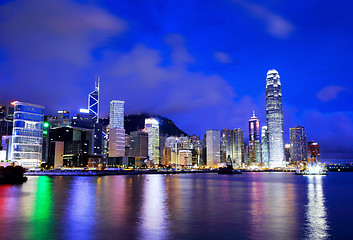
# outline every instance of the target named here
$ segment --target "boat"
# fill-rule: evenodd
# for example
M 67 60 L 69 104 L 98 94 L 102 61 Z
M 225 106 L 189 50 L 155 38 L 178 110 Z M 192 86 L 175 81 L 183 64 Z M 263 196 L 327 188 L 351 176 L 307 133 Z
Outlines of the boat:
M 230 158 L 230 156 L 228 156 L 227 160 L 226 167 L 222 167 L 218 169 L 218 174 L 241 174 L 243 173 L 239 170 L 235 170 L 233 167 L 232 162 Z
M 298 175 L 328 175 L 326 171 L 325 165 L 318 161 L 316 156 L 317 155 L 313 154 L 309 157 L 308 156 L 308 161 L 305 168 L 300 170 L 297 170 L 295 174 Z
M 8 166 L 6 167 L 0 167 L 0 184 L 20 184 L 27 181 L 27 177 L 24 176 L 24 171 L 25 173 L 26 169 L 20 166 Z

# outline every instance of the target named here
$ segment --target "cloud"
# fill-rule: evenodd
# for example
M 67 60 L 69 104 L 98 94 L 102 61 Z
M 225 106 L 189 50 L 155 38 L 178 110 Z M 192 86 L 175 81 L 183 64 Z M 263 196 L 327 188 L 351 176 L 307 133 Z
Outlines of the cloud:
M 233 0 L 233 1 L 241 6 L 245 9 L 255 18 L 261 21 L 266 24 L 267 29 L 267 32 L 276 37 L 283 38 L 285 38 L 289 36 L 294 30 L 294 26 L 288 21 L 281 16 L 274 13 L 269 10 L 263 6 L 257 4 L 251 3 L 245 0 Z
M 95 60 L 92 55 L 92 51 L 106 42 L 112 37 L 121 35 L 127 28 L 126 22 L 118 18 L 101 8 L 93 5 L 86 5 L 66 0 L 39 0 L 25 1 L 17 0 L 0 5 L 0 49 L 5 60 L 0 63 L 0 70 L 1 82 L 5 91 L 1 91 L 0 100 L 4 105 L 15 99 L 45 105 L 51 113 L 59 109 L 72 109 L 75 102 L 77 108 L 87 106 L 87 92 L 85 83 L 90 80 L 93 86 L 95 70 Z
M 43 0 L 21 1 L 17 0 L 0 6 L 0 33 L 0 44 L 10 55 L 31 60 L 36 60 L 59 59 L 80 66 L 86 66 L 91 60 L 91 51 L 100 43 L 112 36 L 120 35 L 127 27 L 125 22 L 119 19 L 102 9 L 93 6 L 85 5 L 65 0 Z
M 329 86 L 325 87 L 318 92 L 316 96 L 317 96 L 318 99 L 324 102 L 328 102 L 337 98 L 340 92 L 348 91 L 348 89 L 344 88 L 344 87 L 332 85 L 333 86 Z
M 231 61 L 231 60 L 228 54 L 227 54 L 223 52 L 215 52 L 214 54 L 214 58 L 220 62 L 223 63 L 230 63 Z
M 170 55 L 171 64 L 167 66 L 162 66 L 162 58 L 160 52 L 157 50 L 149 48 L 142 44 L 137 44 L 130 52 L 123 54 L 116 54 L 110 57 L 111 64 L 104 66 L 104 72 L 110 72 L 106 78 L 109 83 L 109 89 L 104 89 L 104 84 L 102 84 L 102 91 L 105 91 L 106 99 L 122 98 L 131 104 L 129 108 L 131 112 L 139 112 L 143 111 L 161 114 L 167 114 L 192 111 L 198 108 L 216 106 L 221 106 L 230 102 L 237 96 L 234 91 L 224 78 L 214 74 L 208 75 L 201 72 L 192 72 L 188 71 L 188 64 L 194 61 L 186 49 L 182 36 L 174 34 L 166 36 L 166 43 L 172 46 L 172 51 Z

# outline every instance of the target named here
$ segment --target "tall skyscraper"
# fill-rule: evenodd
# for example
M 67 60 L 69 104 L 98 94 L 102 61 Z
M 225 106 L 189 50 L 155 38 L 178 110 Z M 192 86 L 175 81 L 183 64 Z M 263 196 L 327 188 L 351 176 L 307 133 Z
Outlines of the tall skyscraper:
M 266 114 L 267 124 L 269 139 L 269 167 L 272 168 L 283 167 L 285 162 L 284 143 L 283 119 L 282 98 L 280 76 L 276 70 L 272 69 L 267 72 L 266 85 Z
M 290 151 L 291 161 L 307 161 L 307 143 L 304 127 L 300 126 L 295 126 L 297 127 L 291 128 L 289 129 L 290 135 Z
M 124 117 L 124 101 L 122 101 L 114 100 L 110 102 L 110 108 L 109 131 L 109 157 L 120 157 L 125 156 L 125 140 Z
M 244 137 L 243 130 L 239 128 L 237 129 L 232 130 L 226 129 L 222 129 L 221 132 L 221 146 L 222 148 L 225 152 L 225 156 L 226 160 L 229 156 L 232 161 L 232 163 L 236 165 L 237 166 L 241 166 L 241 165 L 244 160 L 244 153 L 245 149 L 244 142 Z
M 251 163 L 261 163 L 261 157 L 260 138 L 260 123 L 259 119 L 255 116 L 255 111 L 254 111 L 252 116 L 249 121 L 249 158 L 248 162 Z
M 159 164 L 160 162 L 160 155 L 159 142 L 160 138 L 159 133 L 159 123 L 156 119 L 152 118 L 146 118 L 145 121 L 145 132 L 148 133 L 148 152 L 149 160 L 152 160 L 155 164 Z
M 98 75 L 96 82 L 95 83 L 95 90 L 89 94 L 88 103 L 88 109 L 90 114 L 92 114 L 92 119 L 97 122 L 99 121 L 99 88 L 100 80 Z
M 14 120 L 12 148 L 12 161 L 16 161 L 20 165 L 27 167 L 36 167 L 40 166 L 42 157 L 43 128 L 44 112 L 44 107 L 39 105 L 21 102 L 14 102 Z
M 267 126 L 263 126 L 262 128 L 261 135 L 261 139 L 262 157 L 262 161 L 264 164 L 264 165 L 268 166 L 269 162 L 269 139 Z
M 217 130 L 207 130 L 206 133 L 206 145 L 207 151 L 206 149 L 207 155 L 206 159 L 207 161 L 207 166 L 214 168 L 217 168 L 219 163 L 220 163 L 220 132 Z

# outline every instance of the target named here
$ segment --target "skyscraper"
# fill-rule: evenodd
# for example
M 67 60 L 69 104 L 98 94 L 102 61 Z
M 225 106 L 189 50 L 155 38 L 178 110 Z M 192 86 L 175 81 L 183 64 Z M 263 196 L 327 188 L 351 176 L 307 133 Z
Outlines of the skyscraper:
M 124 117 L 124 101 L 122 101 L 114 100 L 110 102 L 110 109 L 109 132 L 109 157 L 120 157 L 125 156 L 125 140 Z
M 260 123 L 259 119 L 255 116 L 255 111 L 254 111 L 252 116 L 249 121 L 249 163 L 261 163 L 261 157 L 260 138 Z
M 307 161 L 307 148 L 306 137 L 304 127 L 300 126 L 295 126 L 297 127 L 291 128 L 289 129 L 290 135 L 290 152 L 291 160 L 294 161 Z
M 39 105 L 21 102 L 14 102 L 14 125 L 13 130 L 12 153 L 12 160 L 25 167 L 36 167 L 40 166 L 42 157 L 43 126 L 44 115 L 44 107 Z
M 244 153 L 245 149 L 244 142 L 244 137 L 243 130 L 239 128 L 237 129 L 232 130 L 226 129 L 222 129 L 221 134 L 221 144 L 222 148 L 225 152 L 225 156 L 226 160 L 229 156 L 232 161 L 232 163 L 236 165 L 237 166 L 241 166 L 241 165 L 244 160 Z
M 268 131 L 267 126 L 263 126 L 262 128 L 261 135 L 261 139 L 262 157 L 262 161 L 264 164 L 264 165 L 268 166 L 269 160 L 269 142 Z
M 283 117 L 282 100 L 281 86 L 280 77 L 276 70 L 272 69 L 267 72 L 266 85 L 266 115 L 268 132 L 269 140 L 269 168 L 283 167 L 285 162 L 284 145 Z
M 207 151 L 206 149 L 207 155 L 206 159 L 207 161 L 207 166 L 214 168 L 217 168 L 219 163 L 220 163 L 220 132 L 217 130 L 207 130 L 206 133 L 206 145 Z
M 159 134 L 159 123 L 156 119 L 152 118 L 146 118 L 145 121 L 145 132 L 148 133 L 148 152 L 149 160 L 152 160 L 155 164 L 159 164 L 160 162 L 160 158 L 159 139 L 160 139 Z
M 88 103 L 88 109 L 90 114 L 92 114 L 92 119 L 97 122 L 99 121 L 99 88 L 100 80 L 98 75 L 96 82 L 95 83 L 95 90 L 89 94 Z

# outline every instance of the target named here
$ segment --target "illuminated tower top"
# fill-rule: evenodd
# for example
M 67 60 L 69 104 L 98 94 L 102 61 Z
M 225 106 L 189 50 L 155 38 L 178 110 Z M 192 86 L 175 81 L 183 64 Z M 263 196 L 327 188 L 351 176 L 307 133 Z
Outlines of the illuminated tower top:
M 95 82 L 95 90 L 90 93 L 89 96 L 88 101 L 88 105 L 89 113 L 92 114 L 92 119 L 96 121 L 97 123 L 99 120 L 99 92 L 100 78 L 98 75 L 97 78 Z

